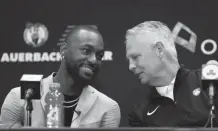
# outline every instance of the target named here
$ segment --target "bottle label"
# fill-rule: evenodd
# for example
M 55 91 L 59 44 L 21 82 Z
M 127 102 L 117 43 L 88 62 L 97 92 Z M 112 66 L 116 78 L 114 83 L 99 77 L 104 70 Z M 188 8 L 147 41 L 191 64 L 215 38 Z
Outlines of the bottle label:
M 60 127 L 61 125 L 61 121 L 59 115 L 60 117 L 60 109 L 57 107 L 52 107 L 51 109 L 50 107 L 49 113 L 47 115 L 47 127 L 52 128 Z
M 48 92 L 47 97 L 47 104 L 49 108 L 47 116 L 47 123 L 46 123 L 48 128 L 55 128 L 60 127 L 64 125 L 63 123 L 64 123 L 63 113 L 64 113 L 63 107 L 62 105 L 64 98 L 62 94 L 58 89 L 60 88 L 60 84 L 58 83 L 54 83 L 50 85 L 50 92 Z

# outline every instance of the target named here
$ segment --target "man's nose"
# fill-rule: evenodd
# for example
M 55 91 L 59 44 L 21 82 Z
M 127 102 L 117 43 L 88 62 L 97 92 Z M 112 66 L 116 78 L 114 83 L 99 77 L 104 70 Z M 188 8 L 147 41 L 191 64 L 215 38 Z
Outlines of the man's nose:
M 133 71 L 136 67 L 135 63 L 131 61 L 129 61 L 129 70 Z
M 97 63 L 97 61 L 96 54 L 92 54 L 89 58 L 89 62 L 91 62 L 93 64 Z

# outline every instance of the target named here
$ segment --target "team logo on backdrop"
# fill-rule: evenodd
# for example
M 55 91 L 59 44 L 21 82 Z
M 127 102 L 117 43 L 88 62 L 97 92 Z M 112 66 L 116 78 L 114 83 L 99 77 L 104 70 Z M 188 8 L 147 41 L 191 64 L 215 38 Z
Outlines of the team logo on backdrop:
M 180 22 L 178 22 L 174 27 L 172 31 L 172 35 L 175 42 L 176 43 L 182 46 L 191 52 L 193 52 L 194 54 L 196 47 L 197 35 L 187 26 Z M 181 30 L 184 30 L 190 34 L 190 36 L 189 40 L 187 40 L 179 36 L 179 34 Z
M 22 62 L 57 62 L 61 61 L 62 57 L 61 58 L 60 52 L 3 52 L 3 53 L 1 57 L 1 62 L 11 63 Z M 28 45 L 35 48 L 38 47 L 38 48 L 42 46 L 47 41 L 48 37 L 48 31 L 45 25 L 38 23 L 34 24 L 30 23 L 28 23 L 24 32 L 23 36 L 26 43 Z M 58 42 L 59 47 L 65 40 L 67 35 L 70 31 L 72 31 L 73 26 L 71 25 L 70 24 L 62 35 Z M 102 60 L 105 61 L 112 61 L 113 59 L 113 52 L 111 51 L 105 51 Z M 97 26 L 93 25 L 94 28 L 97 28 Z
M 174 27 L 172 31 L 172 33 L 175 43 L 182 46 L 183 47 L 193 53 L 195 53 L 196 49 L 197 39 L 197 35 L 186 25 L 180 22 L 177 22 L 177 23 Z M 206 55 L 210 55 L 214 54 L 217 50 L 217 45 L 216 41 L 213 40 L 209 38 L 209 39 L 204 40 L 201 44 L 201 49 L 202 53 Z M 179 33 L 183 30 L 184 30 L 188 33 L 190 34 L 190 38 L 187 40 L 183 38 L 180 35 L 179 37 Z M 210 50 L 206 50 L 205 47 L 207 44 L 211 44 L 212 45 L 212 49 Z
M 46 27 L 45 26 L 45 25 L 38 23 L 35 24 L 29 23 L 26 26 L 26 30 L 25 28 L 23 36 L 26 43 L 27 44 L 33 47 L 39 47 L 41 46 L 47 41 L 48 37 L 48 31 Z
M 1 58 L 1 62 L 3 63 L 7 63 L 26 62 L 56 62 L 61 61 L 61 57 L 60 52 L 47 52 L 49 51 L 43 52 L 33 52 L 29 51 L 27 52 L 3 52 Z M 34 48 L 41 47 L 45 44 L 48 39 L 48 30 L 45 25 L 38 23 L 29 23 L 26 25 L 26 29 L 25 29 L 23 34 L 24 42 L 26 43 L 22 43 L 30 46 Z

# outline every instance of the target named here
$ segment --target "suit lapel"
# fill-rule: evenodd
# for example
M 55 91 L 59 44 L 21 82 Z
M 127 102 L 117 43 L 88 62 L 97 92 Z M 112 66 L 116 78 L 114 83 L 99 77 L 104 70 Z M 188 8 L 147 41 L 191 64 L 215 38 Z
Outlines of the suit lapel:
M 88 86 L 84 88 L 81 94 L 79 99 L 78 104 L 75 110 L 80 112 L 82 112 L 78 115 L 75 111 L 73 115 L 71 127 L 78 127 L 80 123 L 80 122 L 88 112 L 94 104 L 97 98 L 97 94 L 96 96 L 95 91 L 91 86 Z M 37 102 L 36 102 L 38 106 L 41 105 L 40 108 L 41 106 L 40 110 L 38 108 L 34 113 L 34 120 L 38 113 L 44 116 L 43 119 L 36 119 L 36 123 L 40 123 L 44 122 L 44 126 L 46 121 L 46 116 L 48 112 L 48 108 L 46 102 L 47 104 L 47 94 L 49 91 L 49 84 L 53 82 L 52 77 L 53 79 L 53 72 L 49 77 L 44 79 L 41 85 L 41 100 L 40 100 Z M 39 111 L 37 111 L 38 109 Z
M 92 88 L 92 87 L 88 86 L 89 87 L 85 87 L 82 92 L 80 96 L 78 104 L 75 110 L 78 112 L 80 112 L 79 116 L 75 111 L 74 113 L 72 121 L 71 127 L 79 127 L 80 122 L 88 112 L 94 104 L 97 98 L 97 94 L 96 96 L 93 89 Z
M 47 95 L 49 91 L 49 86 L 51 82 L 52 84 L 53 80 L 52 79 L 53 75 L 54 74 L 51 75 L 42 82 L 41 87 L 41 104 L 43 108 L 44 112 L 45 110 L 46 115 L 48 110 L 46 105 L 48 104 L 46 104 L 48 101 L 48 95 Z

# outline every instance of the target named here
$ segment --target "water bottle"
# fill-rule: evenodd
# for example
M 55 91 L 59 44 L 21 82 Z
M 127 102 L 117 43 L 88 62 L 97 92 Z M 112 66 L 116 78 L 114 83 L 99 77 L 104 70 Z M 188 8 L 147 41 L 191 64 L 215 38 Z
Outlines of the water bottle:
M 48 95 L 49 95 L 49 99 L 48 104 L 47 102 L 49 108 L 47 116 L 47 120 L 46 123 L 48 128 L 56 128 L 63 127 L 64 125 L 64 116 L 63 103 L 64 99 L 63 94 L 59 91 L 60 89 L 60 84 L 58 83 L 51 83 L 49 89 L 50 87 L 50 91 Z

